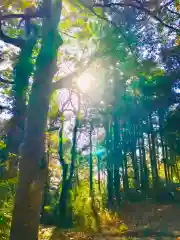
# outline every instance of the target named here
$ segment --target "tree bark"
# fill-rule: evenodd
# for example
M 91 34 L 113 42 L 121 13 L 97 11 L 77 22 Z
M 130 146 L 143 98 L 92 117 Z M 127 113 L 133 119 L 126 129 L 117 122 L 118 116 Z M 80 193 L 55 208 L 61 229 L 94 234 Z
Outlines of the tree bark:
M 101 170 L 100 166 L 101 162 L 101 157 L 99 156 L 97 156 L 97 162 L 98 176 L 98 187 L 100 194 L 101 192 Z
M 156 189 L 158 182 L 159 179 L 157 167 L 156 154 L 155 139 L 155 135 L 153 127 L 152 118 L 151 113 L 149 116 L 149 121 L 150 133 L 149 138 L 150 136 L 151 148 L 151 165 L 152 175 L 153 185 Z
M 58 49 L 62 42 L 62 40 L 57 31 L 57 27 L 59 22 L 62 6 L 62 2 L 57 2 L 53 12 L 53 16 L 50 17 L 43 22 L 43 33 L 41 49 L 36 63 L 37 67 L 28 106 L 27 117 L 27 123 L 25 133 L 24 145 L 22 151 L 22 158 L 20 162 L 20 168 L 19 181 L 17 189 L 13 213 L 10 237 L 11 240 L 18 240 L 22 239 L 31 240 L 38 240 L 38 228 L 40 217 L 40 207 L 45 177 L 45 172 L 47 165 L 42 168 L 41 162 L 43 158 L 44 154 L 45 130 L 46 128 L 47 116 L 49 107 L 50 91 L 53 78 L 56 68 L 56 61 Z M 44 3 L 48 3 L 48 1 Z
M 140 168 L 140 172 L 141 186 L 142 190 L 144 187 L 144 169 L 142 155 L 141 145 L 140 140 L 139 127 L 140 126 L 136 125 L 137 142 L 139 153 Z
M 122 162 L 122 150 L 120 146 L 120 136 L 119 129 L 120 127 L 118 123 L 118 117 L 116 113 L 115 112 L 113 116 L 114 130 L 114 143 L 113 150 L 115 154 L 114 155 L 114 186 L 115 190 L 116 200 L 119 204 L 120 200 L 120 171 L 119 173 L 120 167 L 120 162 Z
M 144 172 L 144 186 L 147 190 L 149 187 L 149 174 L 146 158 L 146 154 L 144 141 L 144 137 L 143 132 L 139 133 L 141 134 L 141 145 L 142 153 L 142 157 Z
M 125 124 L 125 128 L 123 132 L 122 130 L 123 136 L 122 135 L 123 149 L 123 159 L 122 163 L 123 167 L 123 174 L 124 172 L 123 177 L 124 175 L 123 180 L 123 186 L 125 191 L 127 191 L 129 188 L 128 172 L 128 168 L 127 155 L 128 148 L 127 145 L 129 141 L 127 133 L 127 124 Z
M 14 100 L 12 114 L 13 112 L 13 116 L 8 123 L 9 127 L 7 135 L 7 139 L 6 160 L 9 160 L 9 166 L 8 170 L 3 169 L 3 178 L 5 179 L 12 178 L 17 176 L 18 164 L 18 156 L 20 143 L 23 141 L 24 133 L 25 113 L 26 109 L 27 91 L 29 83 L 29 78 L 32 73 L 33 69 L 32 58 L 32 52 L 34 47 L 36 43 L 37 37 L 33 36 L 23 44 L 18 61 L 14 69 L 15 73 L 15 77 L 13 91 Z
M 89 135 L 90 143 L 90 147 L 89 162 L 89 173 L 90 189 L 90 195 L 92 198 L 93 194 L 93 165 L 92 150 L 92 126 L 93 128 L 92 123 L 90 123 L 90 131 Z
M 168 173 L 167 164 L 166 154 L 165 147 L 165 143 L 164 141 L 163 130 L 164 116 L 163 111 L 159 110 L 159 132 L 161 145 L 162 153 L 163 162 L 164 168 L 164 172 L 166 181 L 166 185 L 168 185 L 169 181 Z
M 135 131 L 135 127 L 133 123 L 132 123 L 131 127 L 131 131 L 132 137 L 131 144 L 130 149 L 131 147 L 131 153 L 132 163 L 134 174 L 134 185 L 136 189 L 139 189 L 140 187 L 140 183 L 139 170 L 137 161 L 136 150 L 136 145 L 137 137 Z
M 72 186 L 72 179 L 74 174 L 76 157 L 76 149 L 77 139 L 77 135 L 79 124 L 80 103 L 80 96 L 77 97 L 79 98 L 78 100 L 79 104 L 78 109 L 76 116 L 74 129 L 73 132 L 73 136 L 71 154 L 71 163 L 69 168 L 69 164 L 66 164 L 63 157 L 63 145 L 62 138 L 63 124 L 62 124 L 60 140 L 60 158 L 61 164 L 63 167 L 63 174 L 62 189 L 60 198 L 59 203 L 59 213 L 58 211 L 61 220 L 60 222 L 60 226 L 69 227 L 71 227 L 72 223 L 70 214 L 70 210 L 69 212 L 67 211 L 72 207 L 69 205 L 70 208 L 68 209 L 68 205 L 70 197 L 69 191 Z M 68 170 L 69 172 L 69 177 L 68 174 Z M 63 222 L 62 220 L 63 218 Z
M 107 173 L 107 191 L 108 203 L 108 207 L 112 207 L 113 201 L 113 192 L 114 188 L 113 183 L 113 169 L 112 165 L 110 151 L 111 151 L 110 136 L 111 138 L 110 133 L 110 121 L 111 120 L 107 119 L 105 121 L 105 133 L 106 131 L 105 140 L 106 144 L 107 158 L 107 167 L 106 165 Z

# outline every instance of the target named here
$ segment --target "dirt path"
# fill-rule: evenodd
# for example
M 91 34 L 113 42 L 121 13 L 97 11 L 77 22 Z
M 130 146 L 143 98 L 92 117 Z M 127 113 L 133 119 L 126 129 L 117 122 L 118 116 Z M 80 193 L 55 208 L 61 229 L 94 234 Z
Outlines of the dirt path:
M 132 239 L 136 240 L 140 239 L 153 240 L 159 240 L 163 239 L 168 240 L 180 240 L 180 205 L 173 205 L 142 203 L 134 204 L 124 204 L 119 211 L 119 214 L 115 214 L 116 216 L 106 220 L 101 224 L 102 232 L 98 233 L 91 233 L 67 231 L 61 231 L 55 228 L 49 227 L 42 227 L 40 231 L 40 240 L 69 240 L 85 240 L 83 239 L 92 240 L 117 240 L 121 239 L 123 240 Z

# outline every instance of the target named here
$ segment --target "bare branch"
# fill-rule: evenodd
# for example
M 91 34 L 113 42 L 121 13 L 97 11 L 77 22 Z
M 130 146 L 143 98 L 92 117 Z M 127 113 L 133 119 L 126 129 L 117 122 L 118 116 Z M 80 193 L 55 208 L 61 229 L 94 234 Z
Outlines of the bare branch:
M 69 89 L 71 89 L 73 86 L 73 78 L 78 77 L 84 72 L 86 71 L 89 66 L 90 66 L 97 56 L 97 54 L 95 54 L 95 56 L 94 54 L 86 65 L 82 66 L 79 67 L 79 70 L 75 71 L 68 75 L 62 78 L 56 82 L 53 82 L 52 87 L 52 91 L 53 91 L 64 88 Z

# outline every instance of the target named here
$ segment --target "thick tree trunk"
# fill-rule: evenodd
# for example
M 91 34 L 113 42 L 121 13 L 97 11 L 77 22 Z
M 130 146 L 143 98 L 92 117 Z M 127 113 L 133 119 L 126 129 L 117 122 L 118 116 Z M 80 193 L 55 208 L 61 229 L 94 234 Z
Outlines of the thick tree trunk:
M 62 40 L 57 31 L 61 9 L 61 2 L 58 2 L 52 16 L 48 20 L 44 21 L 43 26 L 44 30 L 41 48 L 37 61 L 37 68 L 28 106 L 27 117 L 27 123 L 25 131 L 25 136 L 22 154 L 22 158 L 20 162 L 20 167 L 19 182 L 18 184 L 13 213 L 10 238 L 12 240 L 18 240 L 22 239 L 31 240 L 38 240 L 38 228 L 40 217 L 40 207 L 45 177 L 45 172 L 47 165 L 42 168 L 41 162 L 44 155 L 44 149 L 45 133 L 49 104 L 51 85 L 56 68 L 56 62 L 57 52 Z
M 114 139 L 113 143 L 114 161 L 113 159 L 114 165 L 114 184 L 115 190 L 116 200 L 119 205 L 120 201 L 120 167 L 123 168 L 122 149 L 121 139 L 120 134 L 120 115 L 119 110 L 121 106 L 120 104 L 119 97 L 120 97 L 123 103 L 123 99 L 122 98 L 125 93 L 125 86 L 124 81 L 123 79 L 119 79 L 119 72 L 115 69 L 114 75 L 113 90 L 114 97 L 113 108 L 113 115 L 112 113 L 113 121 L 114 126 L 113 124 Z
M 66 164 L 63 157 L 63 148 L 62 135 L 63 127 L 61 128 L 60 135 L 61 133 L 60 140 L 60 152 L 59 152 L 61 164 L 63 168 L 63 172 L 62 189 L 60 198 L 59 203 L 59 211 L 58 213 L 61 219 L 60 224 L 61 227 L 71 227 L 72 225 L 71 207 L 69 204 L 70 196 L 69 191 L 72 186 L 72 179 L 74 174 L 75 168 L 76 152 L 77 134 L 79 123 L 79 108 L 76 117 L 75 124 L 73 132 L 73 141 L 71 152 L 71 163 L 69 168 L 69 164 Z M 69 177 L 68 174 L 68 169 L 69 171 Z

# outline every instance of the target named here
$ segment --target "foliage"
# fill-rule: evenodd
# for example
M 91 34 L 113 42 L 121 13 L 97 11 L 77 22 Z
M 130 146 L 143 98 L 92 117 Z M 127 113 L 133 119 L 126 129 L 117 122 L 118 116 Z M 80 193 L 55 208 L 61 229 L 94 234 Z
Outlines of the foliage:
M 62 212 L 58 212 L 62 195 L 66 191 L 63 211 L 67 212 L 73 223 L 73 227 L 80 231 L 100 231 L 103 225 L 105 229 L 112 222 L 117 224 L 115 228 L 119 232 L 126 232 L 128 228 L 125 223 L 120 224 L 118 214 L 113 212 L 112 208 L 119 207 L 123 201 L 129 202 L 128 195 L 137 200 L 156 189 L 174 202 L 175 197 L 169 190 L 169 185 L 174 185 L 180 181 L 179 170 L 180 143 L 179 116 L 179 38 L 176 28 L 178 21 L 178 12 L 179 6 L 177 2 L 163 5 L 158 13 L 152 10 L 152 6 L 144 8 L 143 3 L 133 6 L 133 3 L 128 7 L 121 3 L 121 7 L 115 6 L 97 6 L 95 2 L 93 7 L 81 1 L 68 1 L 64 0 L 61 21 L 56 21 L 54 11 L 51 17 L 53 21 L 47 36 L 42 26 L 45 21 L 36 18 L 30 21 L 34 29 L 38 27 L 38 34 L 32 38 L 25 39 L 26 25 L 23 19 L 10 19 L 2 23 L 1 30 L 7 34 L 8 39 L 22 40 L 26 43 L 14 57 L 6 53 L 14 66 L 1 71 L 1 80 L 2 95 L 9 97 L 14 119 L 22 110 L 22 114 L 14 126 L 15 132 L 21 127 L 22 136 L 18 144 L 24 140 L 24 129 L 30 137 L 25 136 L 25 141 L 29 139 L 29 144 L 25 145 L 29 152 L 29 158 L 39 150 L 43 149 L 37 158 L 41 155 L 46 154 L 47 166 L 45 192 L 42 207 L 42 223 L 56 224 L 60 221 L 66 221 L 65 216 Z M 12 205 L 14 194 L 13 187 L 18 179 L 9 179 L 0 183 L 0 191 L 5 192 L 0 214 L 0 238 L 6 239 L 9 233 Z M 25 9 L 31 7 L 33 11 L 39 10 L 39 1 L 10 0 L 0 5 L 0 9 L 5 14 L 23 13 Z M 84 82 L 88 80 L 88 74 L 95 78 L 90 89 L 85 93 L 81 94 L 76 81 L 88 61 Z M 47 82 L 49 76 L 49 84 L 54 80 L 52 84 L 61 83 L 68 88 L 67 110 L 61 109 L 60 104 L 64 104 L 63 94 L 55 92 Z M 50 104 L 48 118 L 48 130 L 45 132 L 46 114 L 48 107 L 47 96 L 42 95 L 51 92 Z M 31 168 L 34 175 L 35 158 L 31 161 L 27 161 L 29 168 L 24 169 L 23 174 L 29 173 Z M 0 140 L 0 149 L 2 153 L 10 144 Z M 59 32 L 63 35 L 64 45 L 57 51 L 59 45 L 52 39 L 57 38 L 57 42 L 63 44 Z M 5 166 L 11 168 L 11 162 L 9 158 L 6 164 L 1 163 L 0 168 Z M 38 144 L 33 154 L 32 146 L 36 140 Z M 34 99 L 28 100 L 32 93 L 36 93 Z M 10 139 L 14 139 L 15 135 L 11 133 L 9 126 Z M 16 146 L 16 157 L 21 153 Z M 42 136 L 46 133 L 46 146 Z M 57 68 L 54 59 L 57 52 Z M 11 81 L 10 87 L 6 87 L 7 81 Z M 15 99 L 19 101 L 12 101 L 11 91 Z M 97 151 L 102 149 L 103 153 L 98 155 Z M 37 177 L 41 176 L 37 168 Z M 24 125 L 27 115 L 29 120 Z M 44 77 L 43 72 L 49 73 Z M 153 22 L 153 18 L 158 22 Z M 166 187 L 162 188 L 165 183 Z
M 5 181 L 1 180 L 0 181 L 0 194 L 1 198 L 0 203 L 0 239 L 4 240 L 8 240 L 9 239 L 10 227 L 12 216 L 12 214 L 13 202 L 15 194 L 15 189 L 17 182 L 17 178 L 15 179 L 9 179 Z

